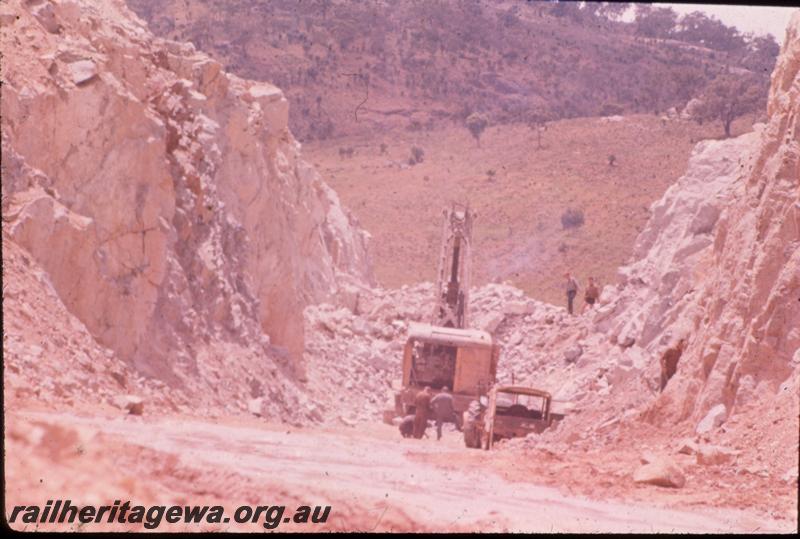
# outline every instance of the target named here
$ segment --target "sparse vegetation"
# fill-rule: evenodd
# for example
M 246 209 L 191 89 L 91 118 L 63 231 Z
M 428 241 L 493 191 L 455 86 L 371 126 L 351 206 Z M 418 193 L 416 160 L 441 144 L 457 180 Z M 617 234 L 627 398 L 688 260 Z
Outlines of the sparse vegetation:
M 542 138 L 542 133 L 547 130 L 547 123 L 551 118 L 545 110 L 540 108 L 535 110 L 528 115 L 526 119 L 526 122 L 529 128 L 535 132 L 537 136 L 537 149 L 541 149 L 543 148 L 541 140 Z
M 608 165 L 613 167 L 615 165 L 616 161 L 616 157 L 614 154 L 610 154 L 608 157 Z
M 423 162 L 425 153 L 421 147 L 416 146 L 412 146 L 410 152 L 411 150 L 411 155 L 409 159 L 409 165 L 414 165 Z
M 600 111 L 600 116 L 611 116 L 622 115 L 624 112 L 624 108 L 618 104 L 614 103 L 606 102 L 602 107 Z
M 475 139 L 479 148 L 480 146 L 480 137 L 488 125 L 488 118 L 484 115 L 480 113 L 472 113 L 466 118 L 465 125 Z
M 387 153 L 388 145 L 385 143 L 381 143 L 380 146 L 380 155 L 384 155 Z
M 705 120 L 721 121 L 726 138 L 731 136 L 731 123 L 738 117 L 744 114 L 756 112 L 763 104 L 762 95 L 764 88 L 762 87 L 763 83 L 754 77 L 741 74 L 737 75 L 726 73 L 717 77 L 708 87 L 703 94 L 701 104 L 697 107 L 696 119 L 701 122 Z
M 584 212 L 579 209 L 569 208 L 562 213 L 561 218 L 562 228 L 566 229 L 569 228 L 576 228 L 582 226 L 584 223 Z
M 174 39 L 192 39 L 198 47 L 217 57 L 235 73 L 253 79 L 270 72 L 270 81 L 283 89 L 292 105 L 290 128 L 303 142 L 332 135 L 319 127 L 332 118 L 339 136 L 384 127 L 356 120 L 353 112 L 365 98 L 367 108 L 376 97 L 407 113 L 410 103 L 424 104 L 414 112 L 428 113 L 402 126 L 422 133 L 443 119 L 465 120 L 461 110 L 483 111 L 494 125 L 520 121 L 519 111 L 540 107 L 555 119 L 663 111 L 683 104 L 697 95 L 726 67 L 741 67 L 766 82 L 779 48 L 773 37 L 744 34 L 700 12 L 679 16 L 669 7 L 638 5 L 635 20 L 627 22 L 620 17 L 629 5 L 604 2 L 521 2 L 511 8 L 490 3 L 477 8 L 472 3 L 455 0 L 399 4 L 390 10 L 377 10 L 369 2 L 309 3 L 301 20 L 297 20 L 295 0 L 276 0 L 265 4 L 254 0 L 238 0 L 236 12 L 221 20 L 212 19 L 214 2 L 196 0 L 206 6 L 187 14 L 179 0 L 128 0 L 131 7 L 148 20 L 152 29 Z M 371 79 L 345 75 L 353 66 L 369 71 Z M 528 54 L 531 36 L 537 36 L 537 55 Z M 251 54 L 266 46 L 269 53 Z M 402 116 L 391 116 L 386 121 L 395 122 Z M 324 99 L 318 88 L 326 88 Z

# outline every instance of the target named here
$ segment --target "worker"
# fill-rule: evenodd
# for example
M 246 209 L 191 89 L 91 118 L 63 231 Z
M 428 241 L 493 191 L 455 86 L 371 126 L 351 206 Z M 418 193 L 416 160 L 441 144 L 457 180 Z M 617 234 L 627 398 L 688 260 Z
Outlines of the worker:
M 441 392 L 431 399 L 430 405 L 434 415 L 437 435 L 437 441 L 441 439 L 442 433 L 442 425 L 446 422 L 451 422 L 455 423 L 455 414 L 453 402 L 453 397 L 449 390 L 448 386 L 444 386 Z
M 599 290 L 596 285 L 593 277 L 589 277 L 587 286 L 584 297 L 585 302 L 584 307 L 582 312 L 592 308 L 599 298 Z
M 415 438 L 420 439 L 424 435 L 427 425 L 431 396 L 431 390 L 429 386 L 426 386 L 422 391 L 418 392 L 415 398 L 415 415 L 413 433 Z
M 566 283 L 565 282 L 566 287 L 567 303 L 568 312 L 571 316 L 573 313 L 573 303 L 579 287 L 577 282 L 568 272 L 565 273 Z

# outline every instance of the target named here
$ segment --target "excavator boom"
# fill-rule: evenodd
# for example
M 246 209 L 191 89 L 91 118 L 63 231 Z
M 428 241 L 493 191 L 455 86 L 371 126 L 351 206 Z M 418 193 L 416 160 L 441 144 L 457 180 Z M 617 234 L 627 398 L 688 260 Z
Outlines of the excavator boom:
M 435 308 L 431 322 L 434 326 L 461 328 L 467 327 L 468 299 L 470 280 L 470 263 L 472 222 L 476 215 L 467 206 L 455 204 L 443 211 L 442 241 L 436 287 Z

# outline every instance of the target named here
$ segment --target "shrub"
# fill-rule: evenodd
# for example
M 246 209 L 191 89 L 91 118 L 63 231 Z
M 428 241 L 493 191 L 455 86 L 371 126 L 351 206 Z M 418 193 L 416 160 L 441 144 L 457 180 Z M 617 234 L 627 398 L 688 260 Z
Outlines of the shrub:
M 424 150 L 417 146 L 411 146 L 411 156 L 409 159 L 409 164 L 412 165 L 423 162 L 424 158 Z
M 482 133 L 488 125 L 488 119 L 485 115 L 478 113 L 472 113 L 466 118 L 465 123 L 467 128 L 475 139 L 478 146 L 480 146 L 479 140 Z
M 562 214 L 561 219 L 562 226 L 564 229 L 571 228 L 576 228 L 582 226 L 584 223 L 584 214 L 582 210 L 573 208 L 569 208 Z
M 606 102 L 601 108 L 600 113 L 603 116 L 611 116 L 622 115 L 624 111 L 623 107 L 614 103 L 610 103 Z

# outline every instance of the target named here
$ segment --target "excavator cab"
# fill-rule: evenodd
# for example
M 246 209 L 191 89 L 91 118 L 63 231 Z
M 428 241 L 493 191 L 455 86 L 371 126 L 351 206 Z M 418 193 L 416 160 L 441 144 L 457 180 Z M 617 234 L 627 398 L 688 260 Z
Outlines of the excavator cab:
M 436 393 L 446 386 L 452 389 L 454 407 L 459 417 L 472 400 L 487 393 L 495 379 L 500 348 L 488 333 L 483 331 L 441 327 L 427 324 L 410 323 L 407 340 L 404 349 L 402 368 L 402 389 L 395 394 L 394 408 L 385 412 L 385 419 L 388 423 L 395 417 L 415 413 L 414 400 L 418 392 L 428 385 Z

